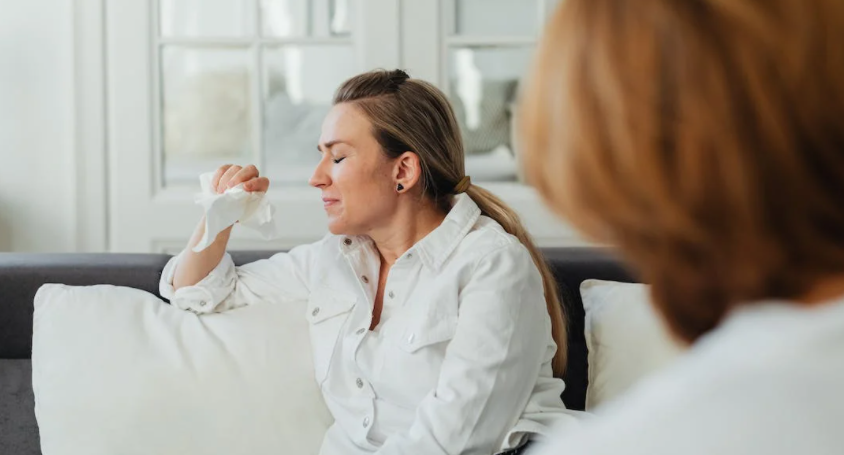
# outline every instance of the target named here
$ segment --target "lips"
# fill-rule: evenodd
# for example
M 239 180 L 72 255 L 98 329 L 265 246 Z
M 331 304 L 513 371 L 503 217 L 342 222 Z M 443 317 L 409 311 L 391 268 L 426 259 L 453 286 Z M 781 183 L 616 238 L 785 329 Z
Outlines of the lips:
M 329 198 L 322 198 L 324 206 L 324 208 L 327 208 L 336 204 L 339 202 L 339 199 Z

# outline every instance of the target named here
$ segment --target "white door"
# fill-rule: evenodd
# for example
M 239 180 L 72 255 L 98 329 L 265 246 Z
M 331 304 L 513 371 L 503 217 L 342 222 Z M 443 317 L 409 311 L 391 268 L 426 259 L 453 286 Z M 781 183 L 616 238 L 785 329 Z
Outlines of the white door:
M 320 125 L 335 88 L 349 76 L 374 68 L 408 68 L 412 76 L 433 81 L 449 94 L 461 116 L 467 144 L 467 170 L 475 182 L 495 192 L 518 210 L 540 246 L 580 243 L 570 230 L 544 208 L 533 190 L 518 180 L 518 165 L 508 122 L 502 136 L 501 110 L 508 101 L 500 94 L 512 89 L 525 69 L 548 5 L 542 0 L 112 0 L 106 1 L 109 210 L 109 250 L 123 252 L 175 252 L 181 250 L 202 214 L 192 199 L 199 189 L 198 176 L 226 163 L 254 163 L 273 181 L 268 195 L 278 211 L 282 234 L 278 240 L 267 242 L 236 226 L 230 249 L 278 249 L 318 240 L 327 230 L 318 192 L 305 184 L 318 158 L 315 148 Z

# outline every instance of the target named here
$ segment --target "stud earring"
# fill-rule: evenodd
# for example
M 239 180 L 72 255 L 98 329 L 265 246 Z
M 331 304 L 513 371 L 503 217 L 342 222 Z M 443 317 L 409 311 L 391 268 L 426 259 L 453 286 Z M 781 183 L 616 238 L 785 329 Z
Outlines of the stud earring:
M 404 189 L 404 186 L 403 185 L 399 183 L 397 186 L 397 191 L 400 192 Z

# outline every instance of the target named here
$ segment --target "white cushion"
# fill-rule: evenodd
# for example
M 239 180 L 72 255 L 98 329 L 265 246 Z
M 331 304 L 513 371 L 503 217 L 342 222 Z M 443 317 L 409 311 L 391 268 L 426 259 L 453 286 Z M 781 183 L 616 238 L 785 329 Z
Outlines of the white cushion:
M 183 454 L 317 454 L 326 430 L 332 421 L 314 379 L 304 300 L 295 304 L 270 303 L 245 307 L 224 313 L 201 316 L 176 309 L 148 293 L 136 289 L 108 286 L 73 287 L 62 285 L 44 285 L 35 296 L 33 352 L 33 384 L 36 412 L 44 455 Z
M 588 369 L 589 383 L 586 396 L 586 410 L 593 410 L 600 405 L 622 394 L 639 381 L 675 360 L 684 350 L 681 343 L 674 339 L 650 302 L 648 285 L 596 280 L 586 280 L 581 285 L 581 292 L 585 313 L 585 336 L 588 349 Z

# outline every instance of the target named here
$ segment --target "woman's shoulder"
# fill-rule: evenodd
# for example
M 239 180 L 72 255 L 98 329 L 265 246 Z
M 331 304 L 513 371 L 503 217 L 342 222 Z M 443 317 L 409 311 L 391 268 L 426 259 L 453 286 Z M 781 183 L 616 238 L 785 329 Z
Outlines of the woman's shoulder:
M 481 216 L 462 240 L 456 250 L 458 256 L 477 262 L 493 258 L 506 258 L 514 261 L 525 260 L 531 264 L 530 253 L 517 237 L 505 231 L 501 225 L 487 216 Z

